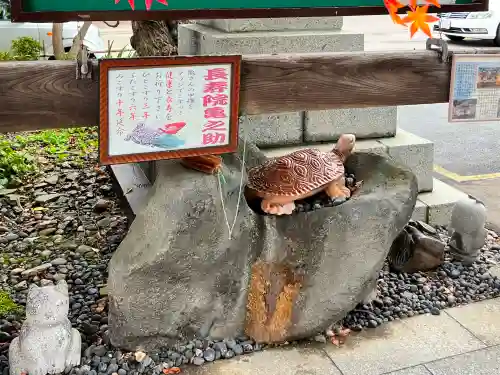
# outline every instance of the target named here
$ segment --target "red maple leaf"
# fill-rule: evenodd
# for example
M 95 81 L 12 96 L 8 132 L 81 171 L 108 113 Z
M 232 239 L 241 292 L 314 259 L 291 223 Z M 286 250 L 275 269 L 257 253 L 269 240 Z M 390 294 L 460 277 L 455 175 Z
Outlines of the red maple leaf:
M 151 8 L 153 1 L 154 0 L 145 0 L 145 5 L 147 10 L 149 11 Z M 135 10 L 135 0 L 128 0 L 128 2 L 132 10 Z M 166 0 L 155 0 L 159 3 L 164 5 L 168 5 L 168 1 Z M 117 4 L 122 0 L 115 0 L 115 4 Z
M 398 14 L 398 10 L 405 6 L 397 0 L 384 0 L 384 4 L 388 11 L 391 18 L 394 23 L 406 26 L 410 24 L 410 37 L 411 39 L 418 30 L 423 31 L 427 36 L 432 37 L 431 31 L 428 23 L 436 22 L 440 19 L 427 14 L 428 8 L 430 4 L 436 7 L 440 7 L 439 0 L 424 0 L 429 4 L 422 6 L 417 6 L 417 0 L 410 0 L 408 5 L 409 11 L 407 11 L 407 16 L 403 18 Z
M 404 23 L 411 23 L 410 29 L 410 33 L 411 37 L 419 30 L 423 31 L 430 39 L 432 36 L 431 31 L 428 24 L 439 20 L 439 18 L 432 16 L 427 14 L 428 5 L 423 6 L 417 6 L 415 10 L 411 10 L 406 13 L 408 14 L 403 20 Z

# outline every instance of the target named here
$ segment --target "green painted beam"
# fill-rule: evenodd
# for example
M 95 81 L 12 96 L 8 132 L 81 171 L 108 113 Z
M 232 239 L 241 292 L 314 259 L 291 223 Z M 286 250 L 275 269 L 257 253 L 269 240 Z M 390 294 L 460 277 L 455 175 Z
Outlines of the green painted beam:
M 42 22 L 61 22 L 73 20 L 145 20 L 222 18 L 316 17 L 387 14 L 383 0 L 237 0 L 133 0 L 121 0 L 117 3 L 113 0 L 12 0 L 12 21 L 17 22 L 25 21 Z M 470 11 L 477 11 L 486 10 L 488 6 L 488 0 L 442 0 L 442 8 L 431 8 L 429 12 Z M 150 3 L 150 10 L 146 10 L 146 2 Z M 130 2 L 134 2 L 134 11 L 130 6 Z M 418 0 L 419 4 L 423 4 L 426 0 Z M 401 8 L 400 12 L 405 12 L 405 8 Z

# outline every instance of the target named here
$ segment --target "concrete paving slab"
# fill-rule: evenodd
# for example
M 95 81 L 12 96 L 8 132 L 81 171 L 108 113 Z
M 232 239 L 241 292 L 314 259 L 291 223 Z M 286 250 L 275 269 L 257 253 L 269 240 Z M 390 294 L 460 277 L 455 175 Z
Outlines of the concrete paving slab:
M 422 201 L 417 200 L 414 211 L 412 215 L 412 219 L 415 220 L 420 221 L 427 222 L 428 210 L 428 206 L 421 202 Z
M 484 202 L 487 209 L 487 218 L 491 228 L 497 231 L 500 231 L 500 196 L 499 192 L 500 182 L 500 178 L 495 179 L 491 179 L 479 181 L 474 181 L 459 183 L 450 180 L 449 183 L 466 193 L 471 195 Z
M 432 375 L 496 375 L 500 374 L 500 347 L 497 346 L 445 359 L 427 364 L 426 365 Z
M 299 374 L 310 375 L 342 375 L 327 356 L 321 349 L 311 348 L 289 348 L 281 349 L 267 350 L 225 361 L 218 361 L 211 364 L 198 367 L 189 367 L 184 370 L 182 374 L 189 375 L 295 375 Z
M 375 329 L 365 331 L 350 337 L 345 346 L 339 348 L 328 346 L 324 349 L 344 375 L 379 375 L 419 365 L 431 361 L 483 348 L 486 346 L 447 314 L 443 314 L 439 316 L 424 315 L 388 324 Z
M 419 192 L 428 192 L 433 190 L 433 179 L 432 175 L 434 156 L 434 144 L 430 141 L 408 132 L 402 129 L 398 129 L 395 137 L 378 139 L 378 141 L 387 147 L 387 151 L 390 156 L 399 162 L 409 167 L 417 177 L 419 188 Z
M 428 223 L 432 225 L 448 225 L 453 207 L 458 200 L 467 198 L 467 195 L 459 190 L 435 178 L 433 182 L 434 187 L 432 192 L 419 194 L 418 200 L 428 206 Z
M 464 306 L 457 307 L 446 310 L 446 313 L 457 321 L 483 342 L 488 345 L 495 345 L 500 344 L 500 298 L 488 300 L 475 303 Z
M 398 126 L 407 131 L 434 142 L 434 163 L 449 171 L 464 176 L 468 176 L 500 172 L 500 153 L 495 152 L 500 147 L 499 130 L 498 123 L 493 121 L 485 122 L 472 122 L 448 123 L 448 103 L 432 104 L 398 107 Z
M 417 367 L 406 368 L 408 369 L 399 370 L 395 372 L 388 373 L 387 375 L 432 375 L 429 370 L 428 370 L 423 366 L 415 366 Z

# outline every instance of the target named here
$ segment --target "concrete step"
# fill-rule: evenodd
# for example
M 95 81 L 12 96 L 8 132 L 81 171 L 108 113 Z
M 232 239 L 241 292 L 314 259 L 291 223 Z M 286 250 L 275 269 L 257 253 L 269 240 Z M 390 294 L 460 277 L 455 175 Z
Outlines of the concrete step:
M 178 27 L 179 55 L 227 55 L 240 54 L 244 55 L 255 54 L 269 54 L 292 53 L 340 52 L 355 51 L 362 51 L 364 47 L 364 35 L 359 33 L 347 33 L 338 29 L 322 30 L 310 30 L 264 31 L 242 32 L 227 32 L 211 27 L 199 24 L 183 24 Z
M 428 192 L 433 190 L 433 167 L 434 145 L 432 142 L 400 129 L 398 129 L 396 135 L 393 137 L 368 140 L 359 140 L 356 144 L 356 149 L 362 151 L 367 151 L 377 153 L 386 153 L 399 162 L 405 165 L 413 171 L 417 178 L 419 186 L 419 192 Z M 269 157 L 281 156 L 297 150 L 312 147 L 325 151 L 331 150 L 334 146 L 336 142 L 330 142 L 326 143 L 272 148 L 261 150 Z
M 443 182 L 438 179 L 434 178 L 433 185 L 434 187 L 432 192 L 419 193 L 416 206 L 412 218 L 416 220 L 420 220 L 428 223 L 432 225 L 448 225 L 451 216 L 451 212 L 455 203 L 460 200 L 467 198 L 467 194 Z
M 241 135 L 247 133 L 249 140 L 261 148 L 282 147 L 300 145 L 304 143 L 333 142 L 343 133 L 354 133 L 358 139 L 373 139 L 395 137 L 397 130 L 397 107 L 381 107 L 379 108 L 359 108 L 287 113 L 241 116 L 239 120 L 239 131 Z

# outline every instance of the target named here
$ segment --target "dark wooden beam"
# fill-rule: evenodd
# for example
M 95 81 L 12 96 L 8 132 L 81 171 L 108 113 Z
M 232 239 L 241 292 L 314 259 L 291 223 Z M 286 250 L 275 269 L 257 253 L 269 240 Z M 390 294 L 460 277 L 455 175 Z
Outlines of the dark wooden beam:
M 423 104 L 447 102 L 449 94 L 451 59 L 448 63 L 441 63 L 436 52 L 430 51 L 400 51 L 383 53 L 375 52 L 244 56 L 242 68 L 240 114 L 258 114 L 346 108 Z M 93 126 L 98 124 L 98 80 L 75 80 L 75 63 L 70 61 L 38 61 L 33 62 L 0 62 L 0 132 L 20 131 L 79 126 Z M 494 49 L 455 51 L 453 53 L 499 53 Z M 94 77 L 98 76 L 98 67 L 94 64 Z
M 29 61 L 25 62 L 0 62 L 0 132 L 8 132 L 84 126 L 94 126 L 98 124 L 98 83 L 94 80 L 76 80 L 76 62 L 68 61 Z M 98 69 L 95 65 L 93 77 L 98 77 Z

